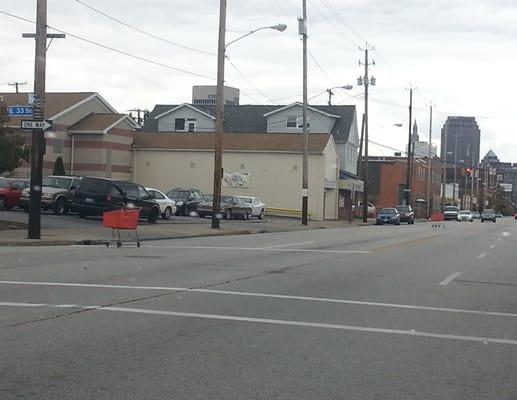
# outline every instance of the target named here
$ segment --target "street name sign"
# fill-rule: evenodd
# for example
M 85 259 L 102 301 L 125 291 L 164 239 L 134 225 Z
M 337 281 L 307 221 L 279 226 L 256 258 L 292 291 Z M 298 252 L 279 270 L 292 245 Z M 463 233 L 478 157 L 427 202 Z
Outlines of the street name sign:
M 29 120 L 22 120 L 21 123 L 21 129 L 24 130 L 39 130 L 44 131 L 50 129 L 53 125 L 52 121 L 48 120 L 39 121 Z
M 33 114 L 33 107 L 31 106 L 10 106 L 8 107 L 7 108 L 7 112 L 9 117 L 17 117 L 32 116 Z

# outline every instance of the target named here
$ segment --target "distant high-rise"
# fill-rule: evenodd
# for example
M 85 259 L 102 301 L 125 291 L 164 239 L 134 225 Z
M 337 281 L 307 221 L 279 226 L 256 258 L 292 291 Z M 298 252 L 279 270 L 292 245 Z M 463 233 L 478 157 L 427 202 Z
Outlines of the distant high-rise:
M 441 154 L 442 160 L 445 154 L 447 164 L 468 167 L 473 167 L 479 165 L 480 153 L 480 130 L 474 117 L 453 117 L 449 116 L 444 125 L 441 132 Z
M 192 104 L 197 105 L 216 105 L 216 98 L 217 86 L 206 85 L 204 86 L 193 86 L 192 95 Z M 239 105 L 240 93 L 239 89 L 227 86 L 224 86 L 224 90 L 223 94 L 224 98 L 224 103 L 228 105 Z

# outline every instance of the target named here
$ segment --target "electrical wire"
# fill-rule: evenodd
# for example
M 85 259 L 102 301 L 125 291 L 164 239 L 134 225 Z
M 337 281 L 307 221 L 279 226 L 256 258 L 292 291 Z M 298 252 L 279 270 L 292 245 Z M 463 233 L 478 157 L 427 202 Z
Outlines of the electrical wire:
M 67 35 L 78 40 L 82 41 L 101 48 L 108 50 L 136 59 L 165 68 L 178 72 L 215 81 L 216 78 L 203 74 L 190 71 L 177 67 L 173 66 L 157 61 L 121 50 L 92 40 L 81 36 L 76 34 L 73 34 L 62 29 L 49 25 L 47 25 L 48 28 L 53 30 Z M 27 22 L 34 24 L 36 23 L 35 21 L 10 13 L 0 9 L 0 14 L 2 14 Z
M 130 24 L 104 12 L 88 4 L 81 0 L 73 0 L 77 3 L 115 22 L 135 31 L 152 38 L 163 42 L 173 46 L 201 54 L 217 57 L 217 53 L 214 53 L 198 49 L 172 41 L 168 39 L 159 36 L 136 27 Z

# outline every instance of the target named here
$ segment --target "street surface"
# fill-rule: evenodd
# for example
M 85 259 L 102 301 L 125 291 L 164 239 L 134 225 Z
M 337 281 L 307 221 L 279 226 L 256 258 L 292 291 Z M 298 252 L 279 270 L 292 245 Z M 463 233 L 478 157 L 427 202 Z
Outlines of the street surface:
M 495 223 L 446 223 L 446 228 L 433 228 L 430 223 L 396 226 L 367 226 L 354 228 L 145 242 L 142 247 L 107 248 L 100 246 L 44 247 L 36 248 L 0 247 L 0 399 L 383 399 L 517 399 L 517 223 L 508 217 Z

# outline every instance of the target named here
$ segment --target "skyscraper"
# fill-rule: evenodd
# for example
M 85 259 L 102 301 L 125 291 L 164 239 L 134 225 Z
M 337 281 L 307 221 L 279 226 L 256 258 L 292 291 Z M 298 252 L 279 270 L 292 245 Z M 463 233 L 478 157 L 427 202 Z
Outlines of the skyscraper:
M 475 167 L 479 164 L 480 152 L 480 130 L 474 117 L 453 117 L 449 116 L 444 125 L 441 132 L 441 157 L 446 156 L 446 161 L 448 165 L 452 165 L 456 164 L 457 167 Z

